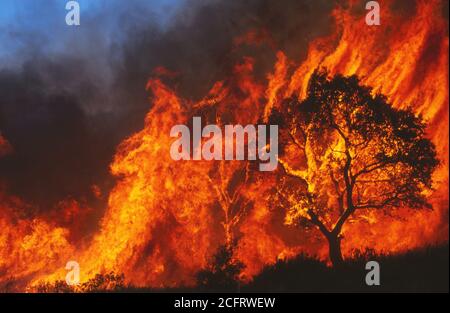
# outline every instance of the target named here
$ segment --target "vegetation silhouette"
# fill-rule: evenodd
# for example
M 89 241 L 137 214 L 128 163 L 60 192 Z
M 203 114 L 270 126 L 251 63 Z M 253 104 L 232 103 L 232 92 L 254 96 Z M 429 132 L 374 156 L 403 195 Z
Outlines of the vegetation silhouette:
M 267 267 L 250 283 L 242 287 L 242 292 L 362 292 L 366 293 L 381 292 L 449 292 L 449 245 L 445 245 L 432 246 L 395 255 L 375 255 L 372 250 L 356 251 L 340 267 L 329 267 L 323 262 L 316 258 L 304 255 L 300 255 L 292 260 L 278 261 L 275 265 Z M 366 275 L 369 271 L 365 269 L 365 264 L 369 261 L 377 261 L 380 266 L 380 286 L 368 286 L 365 282 Z
M 97 274 L 86 282 L 76 286 L 69 286 L 65 281 L 61 280 L 52 283 L 44 282 L 37 285 L 33 291 L 40 293 L 64 293 L 83 292 L 87 293 L 110 292 L 119 292 L 123 291 L 126 287 L 124 281 L 124 274 L 117 274 L 113 272 L 103 274 Z
M 235 246 L 235 244 L 232 245 L 226 244 L 219 247 L 211 262 L 207 268 L 198 272 L 197 277 L 197 284 L 199 289 L 203 291 L 214 292 L 233 292 L 238 291 L 240 284 L 240 280 L 239 276 L 245 267 L 243 263 L 233 257 Z
M 70 287 L 63 280 L 52 283 L 43 283 L 31 291 L 47 293 L 100 292 L 161 292 L 182 293 L 205 292 L 329 292 L 449 292 L 449 244 L 443 244 L 410 251 L 395 255 L 383 254 L 375 254 L 373 250 L 353 251 L 352 255 L 339 267 L 330 267 L 324 262 L 315 257 L 302 254 L 290 260 L 280 260 L 275 264 L 267 267 L 250 282 L 245 283 L 239 282 L 239 273 L 243 270 L 243 265 L 232 261 L 232 255 L 226 246 L 222 246 L 210 264 L 210 268 L 198 273 L 198 285 L 194 287 L 164 288 L 140 288 L 124 283 L 124 276 L 112 273 L 106 274 L 98 274 L 92 279 L 76 288 Z M 376 261 L 380 264 L 381 280 L 380 286 L 366 286 L 365 279 L 367 272 L 364 265 L 369 261 Z M 0 288 L 1 293 L 8 291 Z

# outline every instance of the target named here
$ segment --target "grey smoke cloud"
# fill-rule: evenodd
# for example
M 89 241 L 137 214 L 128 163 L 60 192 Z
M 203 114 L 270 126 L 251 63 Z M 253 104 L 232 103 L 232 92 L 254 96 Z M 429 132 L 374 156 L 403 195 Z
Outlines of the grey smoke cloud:
M 257 77 L 264 81 L 266 71 L 271 68 L 275 59 L 275 47 L 284 51 L 289 57 L 299 61 L 305 56 L 309 40 L 329 32 L 331 19 L 329 15 L 335 4 L 331 1 L 293 0 L 279 1 L 271 0 L 209 1 L 181 2 L 175 6 L 167 4 L 171 13 L 161 22 L 159 13 L 141 1 L 112 2 L 83 13 L 80 29 L 60 29 L 53 14 L 56 2 L 44 2 L 50 6 L 42 10 L 42 18 L 49 22 L 34 27 L 28 23 L 17 21 L 8 26 L 1 25 L 10 39 L 14 38 L 17 44 L 8 48 L 15 53 L 0 52 L 0 130 L 14 148 L 15 153 L 0 159 L 0 179 L 5 182 L 11 192 L 39 205 L 42 210 L 50 208 L 60 199 L 70 196 L 94 201 L 91 192 L 91 184 L 97 184 L 105 191 L 113 185 L 113 180 L 108 173 L 108 167 L 117 144 L 132 133 L 142 128 L 144 117 L 149 108 L 148 95 L 144 87 L 156 66 L 163 66 L 180 74 L 171 82 L 183 97 L 194 99 L 201 97 L 214 82 L 230 75 L 233 64 L 244 55 L 254 55 L 261 66 L 255 69 Z M 266 44 L 256 47 L 243 46 L 234 50 L 234 38 L 252 29 L 264 29 L 270 36 L 273 45 Z

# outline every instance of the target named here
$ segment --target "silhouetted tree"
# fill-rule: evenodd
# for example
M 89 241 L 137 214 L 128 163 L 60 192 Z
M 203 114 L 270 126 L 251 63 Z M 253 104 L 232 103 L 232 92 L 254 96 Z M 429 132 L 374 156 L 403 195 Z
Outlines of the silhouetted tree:
M 431 208 L 425 197 L 424 192 L 432 187 L 432 173 L 438 164 L 434 144 L 424 136 L 426 125 L 420 116 L 415 116 L 410 109 L 396 109 L 391 106 L 383 95 L 373 95 L 371 88 L 362 86 L 356 76 L 344 77 L 340 75 L 330 78 L 325 70 L 318 70 L 311 76 L 306 99 L 300 102 L 295 98 L 286 99 L 281 109 L 272 112 L 271 123 L 280 125 L 280 161 L 282 169 L 273 201 L 287 210 L 286 224 L 301 224 L 318 228 L 329 242 L 329 258 L 335 266 L 343 262 L 341 250 L 342 228 L 345 222 L 357 211 L 376 209 L 388 211 L 395 208 L 406 207 L 413 209 Z
M 202 287 L 209 291 L 235 291 L 238 287 L 240 274 L 244 268 L 244 264 L 235 258 L 233 257 L 234 245 L 225 244 L 225 245 L 220 246 L 217 252 L 214 256 L 208 268 L 201 271 L 197 274 L 197 282 L 198 286 Z

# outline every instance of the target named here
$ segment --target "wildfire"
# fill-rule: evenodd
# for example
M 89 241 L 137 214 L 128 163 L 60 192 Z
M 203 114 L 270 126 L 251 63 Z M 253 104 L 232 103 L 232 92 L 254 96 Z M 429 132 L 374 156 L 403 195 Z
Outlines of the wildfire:
M 441 165 L 434 175 L 434 190 L 429 196 L 434 211 L 413 211 L 403 208 L 397 213 L 405 219 L 396 219 L 378 212 L 365 213 L 349 221 L 343 229 L 342 249 L 344 256 L 349 256 L 353 249 L 373 248 L 377 252 L 393 253 L 448 240 L 448 24 L 440 15 L 441 1 L 431 1 L 418 1 L 413 17 L 396 14 L 389 2 L 382 5 L 382 25 L 374 27 L 365 26 L 364 16 L 353 9 L 360 3 L 352 1 L 348 8 L 338 7 L 332 13 L 335 22 L 334 33 L 312 41 L 305 60 L 291 60 L 281 51 L 277 51 L 273 70 L 263 82 L 255 76 L 256 60 L 246 55 L 236 67 L 230 77 L 213 85 L 207 95 L 199 101 L 182 98 L 169 86 L 164 83 L 164 76 L 177 77 L 170 71 L 160 67 L 146 85 L 151 95 L 151 107 L 142 130 L 123 141 L 117 150 L 109 170 L 119 179 L 108 197 L 108 205 L 97 232 L 90 242 L 74 243 L 70 241 L 72 228 L 58 224 L 46 217 L 30 219 L 19 214 L 20 208 L 30 205 L 0 192 L 0 286 L 6 289 L 11 281 L 15 282 L 14 288 L 21 290 L 43 281 L 65 280 L 65 262 L 75 259 L 81 266 L 81 281 L 86 281 L 99 273 L 124 273 L 126 282 L 136 286 L 157 287 L 171 287 L 195 284 L 195 273 L 205 268 L 220 245 L 236 243 L 234 257 L 245 265 L 241 279 L 249 280 L 265 266 L 275 263 L 278 259 L 292 257 L 302 251 L 326 259 L 327 249 L 325 242 L 299 228 L 285 226 L 284 213 L 271 210 L 269 193 L 276 182 L 272 174 L 248 175 L 248 163 L 237 161 L 175 161 L 170 158 L 171 137 L 170 130 L 175 124 L 188 124 L 195 114 L 210 123 L 222 124 L 256 124 L 267 120 L 272 108 L 283 108 L 282 100 L 292 95 L 305 99 L 308 82 L 315 69 L 325 67 L 331 74 L 358 75 L 364 84 L 387 96 L 390 103 L 399 108 L 410 106 L 428 122 L 427 134 L 436 146 Z M 252 32 L 235 40 L 235 45 L 262 43 L 269 35 L 257 36 Z M 0 135 L 0 156 L 13 152 L 6 139 Z M 78 203 L 70 203 L 72 215 L 80 211 L 73 208 Z

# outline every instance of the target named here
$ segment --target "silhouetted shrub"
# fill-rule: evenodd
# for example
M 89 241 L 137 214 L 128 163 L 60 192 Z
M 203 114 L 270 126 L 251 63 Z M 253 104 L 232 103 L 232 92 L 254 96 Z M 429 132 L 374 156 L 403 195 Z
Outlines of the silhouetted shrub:
M 66 282 L 62 280 L 58 280 L 52 283 L 48 282 L 42 282 L 37 284 L 31 291 L 42 293 L 61 293 L 84 292 L 118 292 L 123 291 L 125 287 L 124 280 L 124 274 L 116 274 L 113 272 L 105 274 L 97 274 L 86 282 L 76 286 L 69 286 Z
M 233 257 L 233 247 L 222 245 L 219 248 L 208 268 L 199 272 L 197 275 L 197 281 L 199 288 L 205 291 L 237 291 L 240 285 L 239 276 L 244 268 L 244 264 Z

